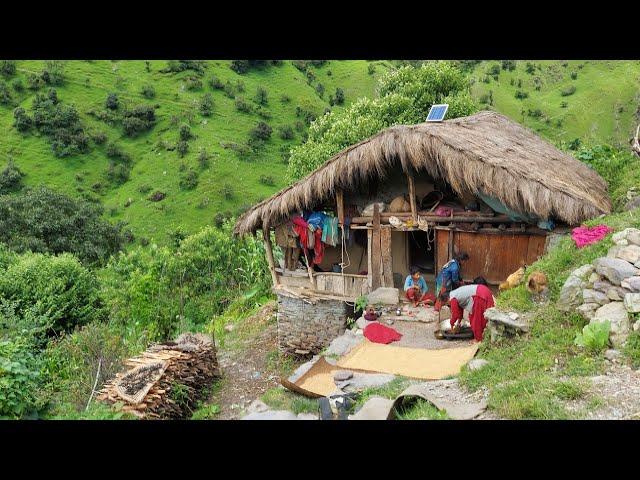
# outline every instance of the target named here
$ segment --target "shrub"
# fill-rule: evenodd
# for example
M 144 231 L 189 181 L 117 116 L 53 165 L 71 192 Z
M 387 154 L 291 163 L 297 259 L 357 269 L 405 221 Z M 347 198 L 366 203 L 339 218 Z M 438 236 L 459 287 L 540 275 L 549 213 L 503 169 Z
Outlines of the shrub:
M 252 111 L 252 107 L 243 97 L 239 96 L 235 98 L 235 108 L 239 111 L 245 113 L 249 113 Z
M 131 158 L 129 154 L 122 150 L 120 146 L 114 142 L 110 142 L 106 147 L 105 151 L 106 155 L 110 158 L 119 160 L 123 163 L 128 164 L 131 162 Z
M 576 138 L 569 142 L 568 147 L 570 150 L 574 150 L 574 151 L 579 149 L 582 143 L 580 139 L 581 138 Z
M 181 141 L 186 141 L 192 138 L 193 138 L 193 136 L 191 132 L 191 129 L 189 125 L 185 123 L 184 123 L 180 126 L 179 131 L 179 137 Z
M 213 75 L 212 76 L 208 82 L 211 88 L 217 90 L 221 90 L 224 88 L 224 84 L 217 76 Z
M 137 105 L 131 109 L 127 109 L 123 114 L 123 118 L 122 122 L 125 134 L 130 137 L 134 137 L 143 132 L 150 130 L 155 124 L 156 120 L 154 107 L 150 105 Z
M 343 89 L 338 87 L 335 92 L 334 101 L 335 105 L 340 105 L 344 104 L 345 98 L 344 91 Z
M 208 117 L 212 114 L 214 106 L 212 95 L 209 92 L 203 95 L 200 101 L 199 107 L 200 113 L 204 116 Z
M 226 96 L 233 99 L 235 97 L 236 91 L 235 87 L 231 84 L 231 82 L 227 80 L 223 88 L 223 91 Z
M 268 91 L 263 87 L 258 85 L 257 89 L 256 94 L 254 98 L 255 102 L 259 104 L 260 105 L 266 105 L 268 102 Z
M 291 97 L 290 96 L 286 94 L 282 94 L 280 98 L 280 101 L 283 103 L 289 103 L 291 101 Z
M 0 60 L 0 74 L 6 77 L 10 77 L 14 75 L 15 74 L 17 69 L 16 66 L 16 62 L 13 60 Z
M 370 63 L 367 67 L 367 72 L 369 75 L 373 75 L 375 73 L 376 69 L 374 64 Z
M 573 85 L 571 85 L 561 90 L 560 94 L 562 95 L 560 96 L 569 96 L 575 93 L 576 89 L 577 88 Z
M 119 99 L 117 94 L 115 93 L 109 93 L 106 99 L 105 103 L 105 107 L 110 110 L 117 110 L 119 107 Z
M 221 228 L 226 220 L 232 216 L 229 212 L 221 213 L 223 212 L 218 212 L 214 217 L 213 223 L 216 228 Z
M 227 200 L 232 200 L 235 196 L 235 191 L 232 185 L 228 183 L 226 183 L 220 188 L 219 192 L 222 197 Z
M 145 194 L 149 193 L 152 189 L 152 187 L 147 184 L 143 184 L 138 187 L 138 192 Z
M 38 409 L 38 394 L 41 385 L 39 372 L 41 363 L 38 357 L 34 354 L 31 343 L 21 335 L 10 339 L 0 338 L 0 417 L 18 419 Z
M 323 98 L 325 90 L 325 88 L 323 84 L 322 83 L 318 83 L 315 88 L 317 94 L 322 98 Z
M 17 92 L 23 92 L 25 88 L 24 84 L 21 78 L 17 78 L 12 81 L 12 88 Z
M 22 179 L 25 175 L 17 166 L 11 158 L 0 174 L 0 195 L 2 195 L 18 191 L 22 189 Z
M 198 183 L 198 173 L 194 170 L 190 168 L 187 172 L 181 175 L 179 183 L 180 188 L 184 190 L 192 190 L 197 187 Z
M 487 74 L 491 76 L 498 76 L 500 73 L 500 65 L 498 64 L 494 64 L 487 70 Z
M 578 76 L 578 73 L 574 71 L 575 72 L 571 72 L 570 77 L 572 80 L 576 80 Z
M 190 76 L 185 79 L 185 86 L 186 90 L 192 91 L 193 90 L 198 90 L 202 88 L 203 84 L 202 85 L 202 80 L 196 76 Z
M 501 66 L 502 70 L 508 71 L 512 71 L 516 69 L 516 61 L 512 60 L 502 60 L 501 62 Z
M 578 333 L 575 338 L 574 343 L 579 346 L 585 348 L 591 352 L 596 353 L 601 351 L 607 347 L 609 339 L 610 326 L 611 326 L 609 321 L 603 321 L 605 322 L 590 323 L 583 328 L 582 333 Z
M 156 95 L 155 89 L 152 85 L 146 84 L 148 85 L 144 85 L 141 89 L 141 93 L 145 98 L 150 99 L 154 98 Z
M 238 79 L 235 84 L 235 89 L 239 92 L 244 92 L 245 90 L 245 85 L 243 81 L 239 79 Z
M 21 314 L 34 307 L 38 313 L 49 318 L 53 322 L 51 328 L 54 333 L 72 330 L 75 326 L 86 324 L 104 317 L 97 281 L 93 273 L 83 266 L 74 256 L 67 254 L 56 256 L 29 253 L 18 256 L 18 261 L 7 268 L 0 277 L 0 298 L 16 303 L 16 312 Z
M 285 140 L 289 140 L 293 139 L 295 135 L 294 132 L 293 128 L 289 125 L 283 125 L 278 127 L 278 132 L 281 139 Z
M 567 108 L 568 106 L 568 102 L 564 101 L 563 101 L 560 103 L 560 107 L 563 108 Z
M 199 167 L 203 170 L 209 167 L 209 156 L 205 148 L 201 148 L 198 155 L 198 161 Z
M 41 77 L 41 76 L 35 73 L 30 73 L 27 77 L 27 87 L 31 90 L 35 91 L 40 89 L 45 83 Z
M 515 98 L 520 100 L 528 98 L 528 96 L 529 96 L 527 92 L 520 90 L 516 90 L 515 94 Z
M 17 195 L 0 197 L 0 243 L 5 243 L 8 247 L 17 252 L 30 251 L 56 254 L 70 251 L 84 262 L 90 264 L 99 264 L 105 262 L 111 254 L 119 250 L 123 241 L 122 235 L 123 225 L 114 225 L 102 220 L 103 206 L 82 200 L 76 200 L 42 186 Z
M 8 86 L 5 82 L 1 81 L 0 82 L 0 104 L 5 105 L 11 105 L 13 102 L 10 90 Z
M 531 63 L 532 62 L 527 62 L 525 68 L 526 73 L 531 74 L 531 75 L 535 73 L 536 68 L 535 64 Z
M 272 176 L 268 175 L 261 175 L 259 179 L 260 183 L 264 185 L 271 186 L 275 185 L 275 182 Z
M 258 122 L 258 124 L 251 130 L 249 135 L 252 140 L 266 141 L 270 138 L 272 133 L 272 129 L 269 125 L 264 122 Z
M 98 145 L 102 145 L 106 142 L 107 138 L 106 134 L 103 132 L 99 131 L 92 134 L 91 133 L 91 138 L 94 143 Z
M 64 62 L 56 60 L 45 61 L 45 67 L 42 72 L 41 75 L 42 80 L 47 84 L 53 86 L 58 86 L 64 84 Z
M 188 142 L 184 140 L 180 140 L 177 144 L 176 146 L 176 150 L 181 158 L 185 156 L 188 152 L 189 148 Z
M 201 60 L 170 60 L 164 68 L 159 71 L 162 73 L 176 73 L 189 70 L 193 71 L 200 75 L 204 74 L 206 67 L 206 62 Z

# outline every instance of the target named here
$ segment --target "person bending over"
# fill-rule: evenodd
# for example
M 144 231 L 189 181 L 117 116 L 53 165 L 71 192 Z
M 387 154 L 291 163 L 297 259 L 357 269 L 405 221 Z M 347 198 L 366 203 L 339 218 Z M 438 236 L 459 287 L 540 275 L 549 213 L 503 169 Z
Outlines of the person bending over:
M 406 278 L 404 286 L 404 290 L 407 298 L 412 301 L 414 308 L 419 303 L 427 300 L 431 297 L 427 294 L 428 290 L 428 287 L 420 271 L 417 267 L 411 267 L 410 274 Z
M 436 289 L 435 294 L 438 296 L 459 287 L 463 284 L 460 270 L 463 263 L 467 261 L 469 257 L 467 253 L 461 252 L 443 266 L 436 278 Z M 435 307 L 437 312 L 440 308 L 441 304 L 437 300 Z
M 451 310 L 450 324 L 454 333 L 459 332 L 464 310 L 470 312 L 469 318 L 474 337 L 477 342 L 482 341 L 483 333 L 487 323 L 484 314 L 487 309 L 493 307 L 495 303 L 491 290 L 487 286 L 480 284 L 464 285 L 448 293 L 444 292 L 440 294 L 439 299 L 443 305 L 449 305 Z

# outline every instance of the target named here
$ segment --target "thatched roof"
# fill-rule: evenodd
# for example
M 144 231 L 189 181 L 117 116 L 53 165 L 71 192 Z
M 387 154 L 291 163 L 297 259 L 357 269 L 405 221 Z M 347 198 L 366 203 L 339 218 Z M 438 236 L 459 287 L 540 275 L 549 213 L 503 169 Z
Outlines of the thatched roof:
M 473 115 L 434 123 L 393 126 L 336 154 L 323 165 L 306 177 L 254 206 L 238 218 L 234 232 L 240 235 L 255 231 L 263 226 L 275 226 L 283 219 L 303 209 L 313 208 L 334 195 L 337 188 L 347 191 L 358 182 L 374 174 L 382 179 L 391 168 L 399 167 L 406 171 L 425 172 L 435 179 L 443 179 L 459 194 L 480 192 L 498 199 L 509 208 L 518 212 L 534 214 L 543 219 L 554 218 L 573 225 L 610 211 L 611 205 L 606 183 L 597 173 L 581 162 L 557 149 L 528 129 L 497 112 L 483 111 Z

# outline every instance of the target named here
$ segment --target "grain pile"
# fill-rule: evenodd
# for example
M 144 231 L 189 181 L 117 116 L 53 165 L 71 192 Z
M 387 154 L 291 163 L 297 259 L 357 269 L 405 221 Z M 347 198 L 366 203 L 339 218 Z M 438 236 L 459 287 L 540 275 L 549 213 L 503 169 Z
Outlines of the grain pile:
M 201 334 L 187 334 L 178 337 L 176 341 L 153 345 L 139 356 L 128 360 L 125 364 L 129 369 L 125 372 L 117 374 L 114 379 L 106 383 L 97 396 L 98 400 L 112 404 L 122 403 L 121 410 L 145 419 L 178 419 L 190 417 L 196 403 L 205 388 L 209 387 L 215 378 L 219 376 L 219 370 L 214 343 L 211 337 Z

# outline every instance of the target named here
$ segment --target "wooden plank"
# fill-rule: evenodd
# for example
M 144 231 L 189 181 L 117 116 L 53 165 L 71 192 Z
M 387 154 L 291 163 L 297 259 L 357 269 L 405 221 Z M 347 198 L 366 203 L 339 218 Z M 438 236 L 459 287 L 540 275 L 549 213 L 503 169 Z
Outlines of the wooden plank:
M 374 207 L 372 236 L 371 257 L 372 270 L 371 268 L 372 280 L 372 289 L 374 290 L 381 286 L 381 281 L 380 272 L 381 266 L 380 233 L 380 215 L 377 202 Z
M 339 189 L 339 190 L 336 191 L 336 197 L 337 213 L 339 224 L 340 226 L 344 225 L 344 196 L 343 191 Z
M 263 235 L 265 246 L 266 254 L 270 272 L 272 277 L 273 286 L 277 286 L 279 283 L 278 277 L 276 273 L 271 240 L 270 237 L 270 228 L 263 228 Z
M 367 230 L 367 239 L 368 243 L 367 248 L 367 282 L 369 289 L 372 289 L 372 257 L 371 253 L 372 249 L 372 230 Z
M 393 274 L 392 265 L 391 242 L 391 228 L 385 227 L 387 228 L 381 228 L 381 249 L 382 265 L 383 269 L 382 274 L 382 286 L 387 287 L 393 287 Z
M 411 216 L 416 223 L 417 221 L 417 207 L 416 203 L 415 184 L 414 178 L 411 174 L 407 174 L 408 184 L 409 195 L 411 210 Z

